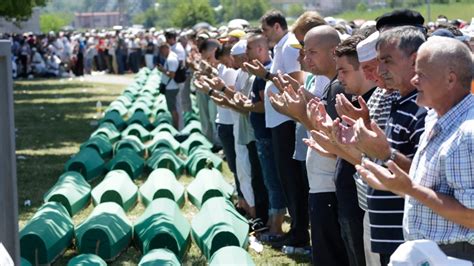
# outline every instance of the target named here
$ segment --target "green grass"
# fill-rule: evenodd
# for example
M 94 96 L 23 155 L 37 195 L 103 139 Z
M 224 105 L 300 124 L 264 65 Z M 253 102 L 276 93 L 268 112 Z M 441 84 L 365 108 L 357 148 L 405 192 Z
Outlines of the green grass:
M 474 0 L 469 0 L 462 3 L 442 4 L 431 4 L 431 21 L 435 21 L 438 15 L 442 14 L 448 17 L 448 19 L 462 19 L 466 21 L 470 22 L 472 17 L 474 17 Z M 334 15 L 333 16 L 338 18 L 342 18 L 348 21 L 358 19 L 371 20 L 375 20 L 379 16 L 387 12 L 394 10 L 390 8 L 383 8 L 370 11 L 363 12 L 355 11 L 349 11 Z M 410 8 L 416 10 L 423 15 L 425 19 L 425 23 L 429 22 L 428 21 L 428 17 L 426 5 Z
M 48 189 L 53 186 L 57 179 L 63 172 L 63 167 L 67 160 L 79 150 L 80 144 L 87 140 L 94 128 L 90 123 L 95 121 L 96 103 L 99 99 L 105 107 L 119 95 L 126 85 L 94 84 L 60 80 L 40 80 L 36 81 L 17 81 L 14 86 L 16 139 L 19 210 L 19 228 L 23 228 L 27 222 L 42 204 L 43 196 Z M 288 256 L 265 245 L 264 251 L 259 255 L 252 250 L 248 250 L 257 265 L 284 265 L 309 264 L 309 258 L 301 256 Z M 112 265 L 137 265 L 142 255 L 134 246 L 130 246 Z M 197 246 L 193 242 L 182 264 L 189 265 L 206 265 L 206 260 Z M 53 265 L 66 265 L 69 260 L 77 254 L 73 243 Z M 93 204 L 90 205 L 74 216 L 73 221 L 76 226 L 86 219 L 93 209 Z M 140 202 L 126 214 L 133 223 L 144 211 L 144 206 Z M 182 209 L 185 216 L 191 221 L 193 216 L 199 211 L 188 201 Z M 181 176 L 179 180 L 186 186 L 193 180 L 190 176 Z M 228 181 L 232 182 L 231 174 L 226 164 L 224 164 L 224 175 Z M 147 177 L 143 176 L 134 181 L 139 187 Z M 92 187 L 96 186 L 103 178 L 98 178 L 91 183 Z M 27 207 L 22 204 L 26 200 L 30 200 L 32 205 Z

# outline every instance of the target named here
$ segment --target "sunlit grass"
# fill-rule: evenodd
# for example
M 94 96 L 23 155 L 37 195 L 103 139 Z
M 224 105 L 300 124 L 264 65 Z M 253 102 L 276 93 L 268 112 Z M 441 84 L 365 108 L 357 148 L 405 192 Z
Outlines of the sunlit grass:
M 16 82 L 14 90 L 15 104 L 15 114 L 17 161 L 19 208 L 19 228 L 23 228 L 27 222 L 43 203 L 43 196 L 46 191 L 53 186 L 57 179 L 64 171 L 64 165 L 68 159 L 79 151 L 80 144 L 87 140 L 94 129 L 94 124 L 96 113 L 96 102 L 100 100 L 104 108 L 121 93 L 125 85 L 94 84 L 63 80 L 41 80 L 37 81 L 26 81 Z M 265 245 L 264 253 L 258 254 L 249 249 L 250 254 L 258 265 L 283 265 L 308 264 L 308 258 L 300 256 L 290 257 Z M 137 265 L 142 255 L 132 244 L 119 258 L 110 265 Z M 193 242 L 183 261 L 183 265 L 206 265 L 207 261 L 197 246 Z M 95 206 L 91 203 L 72 218 L 75 226 L 80 225 L 90 214 Z M 66 265 L 69 260 L 78 254 L 73 244 L 53 265 Z M 139 202 L 126 214 L 130 221 L 135 222 L 145 209 L 143 203 Z M 182 209 L 183 214 L 190 222 L 199 210 L 188 201 Z M 233 184 L 234 180 L 226 163 L 223 164 L 223 173 L 227 181 Z M 193 177 L 184 175 L 179 178 L 179 182 L 186 186 L 193 181 Z M 137 186 L 142 185 L 147 176 L 143 175 L 134 181 Z M 90 183 L 94 188 L 103 178 L 100 177 Z M 31 206 L 23 206 L 26 200 L 31 200 Z M 285 231 L 290 225 L 285 224 Z

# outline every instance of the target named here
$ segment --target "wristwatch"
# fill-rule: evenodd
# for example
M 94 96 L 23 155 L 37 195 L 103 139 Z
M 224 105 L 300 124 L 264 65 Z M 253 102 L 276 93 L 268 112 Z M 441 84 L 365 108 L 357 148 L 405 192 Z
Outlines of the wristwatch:
M 383 163 L 386 164 L 389 160 L 394 161 L 395 159 L 397 150 L 393 148 L 390 148 L 390 155 L 387 159 L 383 160 Z

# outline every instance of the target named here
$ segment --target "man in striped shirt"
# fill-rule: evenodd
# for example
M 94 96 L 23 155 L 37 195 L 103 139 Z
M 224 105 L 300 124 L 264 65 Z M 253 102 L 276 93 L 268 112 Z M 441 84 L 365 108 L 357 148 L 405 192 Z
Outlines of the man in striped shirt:
M 395 27 L 382 33 L 377 42 L 377 55 L 379 62 L 378 70 L 388 88 L 396 88 L 402 97 L 394 102 L 386 126 L 384 133 L 373 120 L 368 127 L 361 118 L 354 124 L 356 147 L 368 157 L 375 160 L 380 164 L 389 159 L 394 160 L 405 169 L 410 168 L 411 160 L 417 148 L 419 137 L 424 129 L 424 118 L 427 109 L 417 106 L 415 100 L 418 93 L 410 82 L 414 74 L 414 64 L 417 49 L 425 40 L 424 35 L 415 27 L 411 26 Z M 374 189 L 369 187 L 367 191 L 367 200 L 371 232 L 371 243 L 372 251 L 380 254 L 381 265 L 388 265 L 390 256 L 400 244 L 404 242 L 402 227 L 404 200 L 399 196 L 390 192 Z
M 448 256 L 474 261 L 474 178 L 473 174 L 474 164 L 474 97 L 469 90 L 472 77 L 472 55 L 465 45 L 456 40 L 438 37 L 421 46 L 416 63 L 416 74 L 412 80 L 419 92 L 417 103 L 423 106 L 431 107 L 426 119 L 426 131 L 421 137 L 420 146 L 415 155 L 410 171 L 410 176 L 392 161 L 387 163 L 390 171 L 365 161 L 362 166 L 357 166 L 358 170 L 370 184 L 379 188 L 393 191 L 405 198 L 405 211 L 403 225 L 404 235 L 407 240 L 428 239 L 435 241 Z

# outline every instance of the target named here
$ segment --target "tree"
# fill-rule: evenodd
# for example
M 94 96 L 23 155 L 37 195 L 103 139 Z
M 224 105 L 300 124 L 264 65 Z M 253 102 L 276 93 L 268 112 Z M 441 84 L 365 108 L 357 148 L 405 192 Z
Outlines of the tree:
M 199 22 L 207 22 L 211 24 L 215 24 L 215 14 L 213 9 L 210 5 L 208 0 L 192 0 L 190 1 L 183 1 L 182 5 L 177 5 L 173 13 L 172 17 L 172 21 L 174 25 L 180 28 L 192 27 L 194 25 Z
M 240 18 L 248 20 L 256 20 L 260 18 L 270 7 L 268 0 L 220 0 L 223 7 L 224 17 L 225 22 L 236 18 Z
M 48 0 L 0 0 L 0 16 L 10 20 L 26 20 L 30 18 L 33 12 L 33 8 L 38 7 L 45 6 Z
M 40 17 L 40 30 L 45 33 L 50 31 L 54 31 L 57 32 L 61 30 L 61 28 L 70 24 L 72 20 L 72 15 L 70 14 L 58 13 L 50 13 L 48 14 L 41 14 Z
M 302 5 L 300 4 L 291 4 L 289 7 L 286 15 L 289 17 L 294 17 L 294 18 L 298 17 L 305 11 Z

